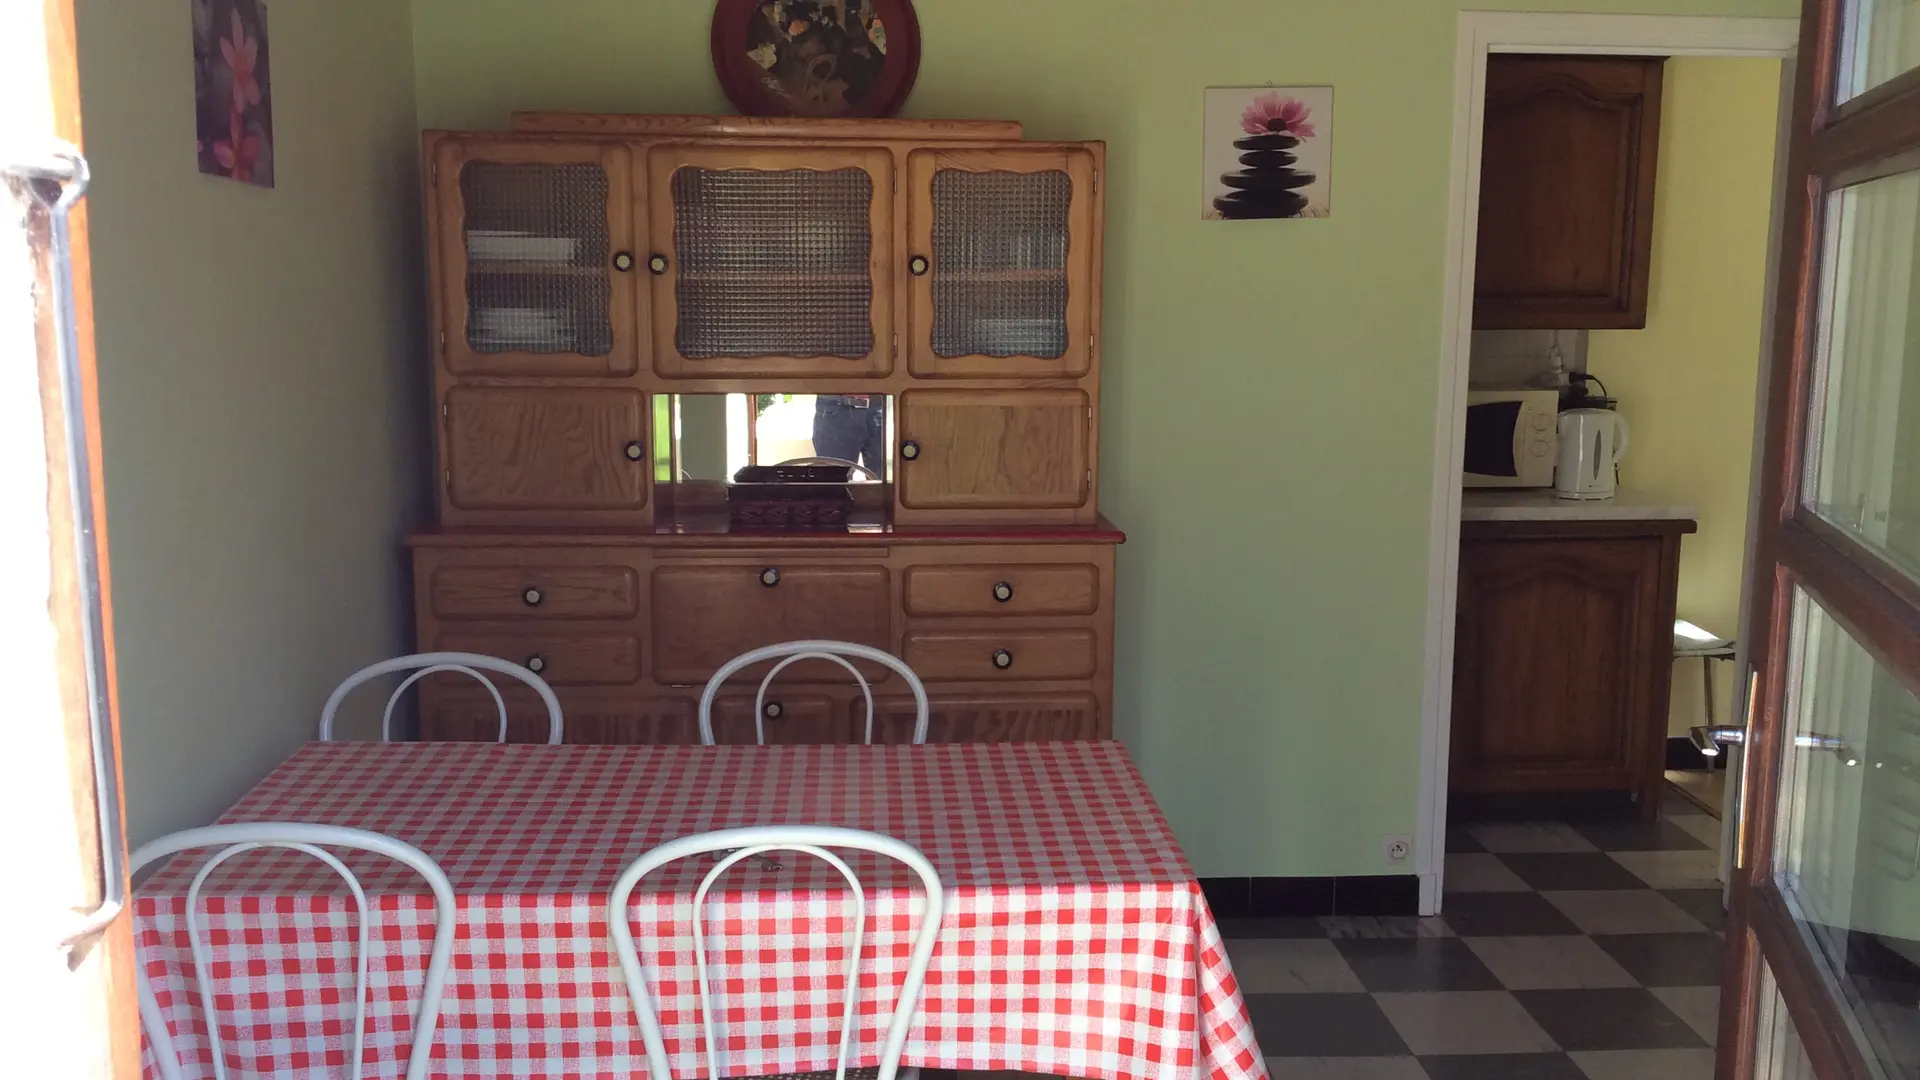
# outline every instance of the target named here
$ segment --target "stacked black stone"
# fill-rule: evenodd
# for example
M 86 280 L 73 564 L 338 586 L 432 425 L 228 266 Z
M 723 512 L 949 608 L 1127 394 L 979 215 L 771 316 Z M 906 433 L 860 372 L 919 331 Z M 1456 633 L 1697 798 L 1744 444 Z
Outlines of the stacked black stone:
M 1269 122 L 1269 132 L 1243 137 L 1234 142 L 1235 149 L 1241 151 L 1239 162 L 1245 168 L 1221 176 L 1222 183 L 1235 190 L 1214 199 L 1214 206 L 1225 219 L 1283 218 L 1300 216 L 1308 201 L 1298 190 L 1315 181 L 1315 173 L 1292 169 L 1298 158 L 1289 150 L 1299 145 L 1299 139 L 1285 132 L 1279 120 Z

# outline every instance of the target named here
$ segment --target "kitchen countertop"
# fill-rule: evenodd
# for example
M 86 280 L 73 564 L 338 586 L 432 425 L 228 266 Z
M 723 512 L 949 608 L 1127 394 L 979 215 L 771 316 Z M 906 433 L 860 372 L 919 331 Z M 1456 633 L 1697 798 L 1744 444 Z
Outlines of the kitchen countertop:
M 1619 489 L 1613 498 L 1602 500 L 1559 499 L 1551 488 L 1518 490 L 1470 489 L 1464 493 L 1461 517 L 1465 521 L 1696 520 L 1697 507 L 1642 495 L 1630 489 Z

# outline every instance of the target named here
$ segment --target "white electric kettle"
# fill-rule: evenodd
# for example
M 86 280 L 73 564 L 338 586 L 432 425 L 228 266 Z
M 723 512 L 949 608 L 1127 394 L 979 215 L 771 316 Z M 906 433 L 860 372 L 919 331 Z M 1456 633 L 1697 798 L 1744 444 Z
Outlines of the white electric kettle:
M 1555 475 L 1556 494 L 1563 499 L 1596 500 L 1613 498 L 1616 486 L 1616 469 L 1629 444 L 1630 430 L 1624 418 L 1610 409 L 1579 408 L 1560 413 L 1558 420 L 1558 453 Z

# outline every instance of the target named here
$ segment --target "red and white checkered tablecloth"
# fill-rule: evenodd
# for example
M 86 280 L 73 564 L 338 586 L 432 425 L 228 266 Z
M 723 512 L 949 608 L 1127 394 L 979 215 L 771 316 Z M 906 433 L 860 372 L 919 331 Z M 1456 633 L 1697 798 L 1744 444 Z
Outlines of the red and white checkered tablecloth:
M 946 883 L 949 906 L 903 1064 L 934 1068 L 1029 1071 L 1103 1080 L 1265 1080 L 1265 1067 L 1210 909 L 1146 786 L 1117 742 L 933 746 L 657 747 L 343 743 L 306 745 L 220 820 L 324 822 L 378 831 L 415 844 L 442 865 L 458 894 L 458 930 L 431 1074 L 438 1077 L 622 1078 L 645 1073 L 644 1049 L 609 944 L 606 899 L 618 872 L 647 849 L 676 836 L 757 823 L 833 824 L 884 832 L 921 848 Z M 316 861 L 294 852 L 261 851 L 234 858 L 210 877 L 201 905 L 229 1077 L 308 1075 L 346 1063 L 356 922 L 347 888 Z M 709 942 L 723 1071 L 730 1077 L 833 1068 L 844 983 L 845 884 L 821 863 L 793 854 L 773 870 L 750 862 L 732 870 L 708 903 Z M 374 915 L 366 1075 L 403 1076 L 413 1006 L 432 939 L 432 895 L 411 871 L 373 855 L 341 853 L 365 886 Z M 706 1075 L 691 936 L 692 887 L 712 864 L 691 860 L 643 880 L 628 913 L 657 999 L 675 1080 Z M 211 1054 L 185 936 L 185 890 L 201 857 L 190 852 L 164 867 L 138 891 L 135 915 L 139 953 L 188 1070 L 211 1076 Z M 862 989 L 856 1037 L 862 1064 L 873 1064 L 924 901 L 902 867 L 871 859 L 853 861 L 869 891 L 869 930 L 857 968 Z

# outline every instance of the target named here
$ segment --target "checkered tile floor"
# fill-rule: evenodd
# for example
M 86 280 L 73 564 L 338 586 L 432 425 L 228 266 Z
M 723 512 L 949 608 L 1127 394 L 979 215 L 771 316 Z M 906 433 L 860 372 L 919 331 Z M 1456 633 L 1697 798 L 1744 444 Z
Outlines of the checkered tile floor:
M 1503 1080 L 1682 1080 L 1711 1078 L 1722 952 L 1720 890 L 1717 881 L 1719 823 L 1671 793 L 1666 815 L 1658 822 L 1591 825 L 1548 823 L 1471 825 L 1449 831 L 1444 915 L 1428 919 L 1221 920 L 1227 946 L 1274 1080 Z

